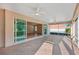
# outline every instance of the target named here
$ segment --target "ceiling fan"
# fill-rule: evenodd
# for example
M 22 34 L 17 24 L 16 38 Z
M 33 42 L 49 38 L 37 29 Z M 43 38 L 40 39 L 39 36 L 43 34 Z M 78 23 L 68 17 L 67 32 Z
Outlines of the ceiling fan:
M 36 5 L 30 4 L 28 4 L 27 7 L 31 9 L 33 17 L 34 16 L 38 16 L 45 15 L 46 14 L 45 10 L 41 7 L 40 6 L 39 4 L 34 4 Z
M 32 8 L 33 14 L 35 16 L 40 16 L 45 14 L 46 13 L 42 10 L 43 9 L 38 7 L 36 8 Z
M 40 8 L 36 8 L 34 16 L 35 15 L 37 16 L 40 15 Z

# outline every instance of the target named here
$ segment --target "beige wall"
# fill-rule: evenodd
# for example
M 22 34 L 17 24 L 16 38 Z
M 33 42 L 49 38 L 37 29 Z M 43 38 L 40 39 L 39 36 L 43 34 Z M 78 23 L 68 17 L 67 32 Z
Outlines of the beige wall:
M 28 25 L 27 23 L 27 33 L 33 33 L 33 25 L 28 24 L 30 25 Z
M 14 45 L 14 18 L 18 18 L 22 19 L 27 20 L 25 17 L 25 16 L 19 14 L 11 11 L 5 10 L 5 47 L 9 46 Z
M 35 20 L 31 17 L 30 17 L 23 15 L 22 15 L 18 13 L 7 10 L 5 10 L 5 47 L 14 45 L 15 44 L 14 41 L 14 18 L 24 19 L 27 23 L 27 21 L 32 22 L 43 24 L 44 22 L 43 21 Z
M 43 34 L 42 33 L 42 24 L 38 24 L 36 25 L 37 27 L 37 33 Z
M 0 9 L 0 47 L 4 47 L 4 43 L 5 35 L 4 35 L 5 33 L 4 26 L 5 28 L 4 24 L 5 26 L 4 22 L 5 22 L 4 18 L 5 20 L 4 13 L 5 13 L 3 9 Z

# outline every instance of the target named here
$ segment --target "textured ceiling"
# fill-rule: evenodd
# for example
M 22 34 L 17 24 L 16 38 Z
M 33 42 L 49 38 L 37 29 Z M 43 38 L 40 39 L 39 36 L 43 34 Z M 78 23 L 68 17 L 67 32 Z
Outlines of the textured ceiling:
M 10 4 L 6 3 L 8 4 L 0 4 L 0 7 L 3 8 L 10 9 L 10 10 L 18 12 L 23 14 L 26 15 L 33 17 L 36 19 L 43 20 L 47 22 L 51 22 L 49 23 L 53 22 L 57 22 L 70 21 L 73 15 L 73 14 L 76 4 L 72 3 L 12 3 L 14 4 L 8 3 Z M 39 15 L 36 16 L 35 14 L 38 7 L 39 9 Z

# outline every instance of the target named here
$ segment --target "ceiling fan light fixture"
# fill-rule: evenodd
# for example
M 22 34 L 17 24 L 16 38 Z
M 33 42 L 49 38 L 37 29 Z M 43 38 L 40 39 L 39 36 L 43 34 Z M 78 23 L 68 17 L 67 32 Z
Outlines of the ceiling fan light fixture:
M 40 14 L 38 13 L 34 14 L 37 16 Z

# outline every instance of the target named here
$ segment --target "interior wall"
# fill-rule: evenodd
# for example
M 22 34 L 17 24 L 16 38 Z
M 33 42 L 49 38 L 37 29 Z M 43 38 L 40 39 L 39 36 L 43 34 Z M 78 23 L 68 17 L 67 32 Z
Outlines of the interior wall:
M 33 30 L 34 26 L 32 24 L 27 22 L 27 33 L 33 33 Z
M 4 42 L 5 44 L 4 38 L 5 40 L 5 34 L 4 36 L 5 32 L 5 27 L 4 29 L 5 25 L 4 23 L 5 21 L 5 17 L 4 16 L 5 12 L 4 11 L 6 10 L 0 9 L 0 47 L 4 47 Z
M 32 25 L 28 25 L 27 23 L 27 33 L 33 33 L 33 26 Z
M 5 47 L 14 45 L 15 44 L 14 41 L 14 19 L 17 18 L 25 20 L 27 23 L 27 21 L 43 24 L 41 23 L 45 23 L 43 22 L 38 20 L 34 20 L 33 18 L 23 15 L 20 14 L 12 11 L 6 10 L 5 11 Z M 21 41 L 21 43 L 22 43 L 22 42 Z
M 38 24 L 36 25 L 37 27 L 37 32 L 38 34 L 42 34 L 42 24 Z
M 5 10 L 5 47 L 14 45 L 14 20 L 15 18 L 18 19 L 16 18 L 27 20 L 26 17 L 20 14 L 7 10 Z

